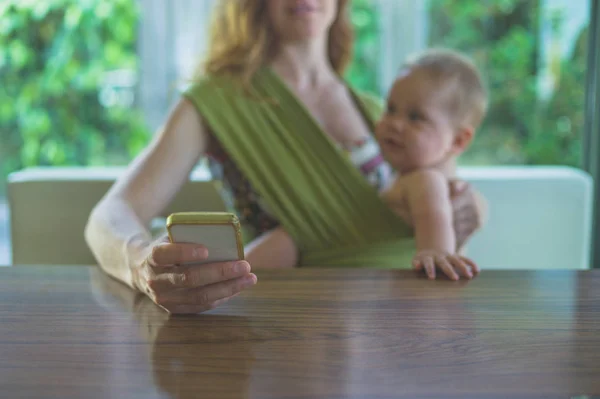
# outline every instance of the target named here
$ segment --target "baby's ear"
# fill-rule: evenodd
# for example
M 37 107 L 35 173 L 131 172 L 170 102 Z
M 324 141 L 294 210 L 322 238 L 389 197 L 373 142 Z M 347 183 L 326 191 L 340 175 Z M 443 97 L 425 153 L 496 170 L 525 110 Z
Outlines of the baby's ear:
M 473 139 L 474 135 L 474 129 L 469 126 L 463 126 L 458 128 L 455 135 L 453 145 L 453 152 L 458 155 L 466 150 L 471 143 Z

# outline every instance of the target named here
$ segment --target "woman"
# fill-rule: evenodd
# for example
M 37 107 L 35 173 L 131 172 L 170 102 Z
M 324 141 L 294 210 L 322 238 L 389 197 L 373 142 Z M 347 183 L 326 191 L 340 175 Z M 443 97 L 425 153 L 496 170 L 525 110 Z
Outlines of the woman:
M 171 113 L 165 126 L 94 209 L 86 229 L 86 238 L 102 269 L 111 276 L 146 294 L 171 313 L 195 313 L 210 309 L 256 283 L 256 276 L 250 272 L 250 263 L 268 267 L 270 257 L 276 250 L 287 254 L 293 243 L 300 249 L 293 260 L 301 264 L 346 266 L 367 265 L 387 267 L 399 264 L 396 256 L 406 244 L 408 230 L 379 200 L 375 186 L 385 184 L 388 172 L 371 145 L 372 124 L 381 111 L 380 103 L 367 95 L 350 91 L 340 77 L 350 58 L 352 33 L 347 17 L 348 0 L 221 0 L 215 11 L 204 76 L 187 91 Z M 256 239 L 247 245 L 247 261 L 205 265 L 201 267 L 177 266 L 182 263 L 206 258 L 206 250 L 200 246 L 152 242 L 146 226 L 169 202 L 186 180 L 199 159 L 206 154 L 216 158 L 222 167 L 224 180 L 230 184 L 242 222 L 255 233 Z M 478 226 L 478 213 L 472 191 L 463 189 L 453 198 L 457 233 L 462 243 Z M 371 151 L 368 161 L 356 161 L 355 154 Z M 282 238 L 280 224 L 294 240 Z

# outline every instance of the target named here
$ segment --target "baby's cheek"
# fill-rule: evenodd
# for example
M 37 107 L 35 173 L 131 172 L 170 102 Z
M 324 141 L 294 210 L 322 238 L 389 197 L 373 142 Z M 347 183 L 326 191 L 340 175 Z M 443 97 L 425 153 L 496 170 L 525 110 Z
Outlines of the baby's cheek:
M 386 126 L 386 121 L 385 119 L 381 119 L 375 124 L 374 128 L 374 132 L 376 136 L 380 136 L 385 130 L 387 125 Z
M 428 142 L 420 142 L 418 148 L 417 152 L 419 156 L 419 160 L 423 166 L 425 166 L 432 162 L 437 158 L 437 154 L 442 150 L 436 143 Z
M 429 151 L 431 147 L 431 143 L 426 139 L 420 137 L 415 139 L 413 143 L 413 147 L 415 152 L 420 154 L 420 156 L 426 156 Z

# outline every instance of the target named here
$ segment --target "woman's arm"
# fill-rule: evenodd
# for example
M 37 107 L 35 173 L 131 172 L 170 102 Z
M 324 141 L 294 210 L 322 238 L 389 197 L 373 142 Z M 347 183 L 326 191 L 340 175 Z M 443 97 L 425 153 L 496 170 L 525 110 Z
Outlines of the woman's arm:
M 262 235 L 254 240 L 246 246 L 246 260 L 256 268 L 292 268 L 296 266 L 298 261 L 298 250 L 290 235 L 281 227 L 278 227 Z
M 191 103 L 186 100 L 181 100 L 171 113 L 166 124 L 149 145 L 131 164 L 124 175 L 117 181 L 91 213 L 85 232 L 86 239 L 101 268 L 110 275 L 130 286 L 134 287 L 131 272 L 148 254 L 151 237 L 148 227 L 152 219 L 158 215 L 169 203 L 188 178 L 191 171 L 206 148 L 207 136 L 200 117 Z
M 191 103 L 183 99 L 177 105 L 170 115 L 165 126 L 146 149 L 135 159 L 126 172 L 113 186 L 92 211 L 85 230 L 85 237 L 102 270 L 118 280 L 146 294 L 156 303 L 171 313 L 197 313 L 212 308 L 225 299 L 256 283 L 256 276 L 250 273 L 250 266 L 246 261 L 205 264 L 200 267 L 180 265 L 185 263 L 203 261 L 209 254 L 202 245 L 190 244 L 171 244 L 164 240 L 152 242 L 148 228 L 150 221 L 165 208 L 188 178 L 191 171 L 207 147 L 208 133 L 199 114 Z

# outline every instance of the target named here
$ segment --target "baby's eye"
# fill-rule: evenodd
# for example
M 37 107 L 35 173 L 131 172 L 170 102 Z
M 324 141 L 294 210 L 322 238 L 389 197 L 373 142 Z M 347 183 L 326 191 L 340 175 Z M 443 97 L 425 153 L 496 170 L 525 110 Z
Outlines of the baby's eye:
M 408 117 L 410 121 L 417 122 L 421 121 L 425 119 L 423 114 L 421 112 L 414 110 L 410 111 L 409 110 Z
M 388 114 L 394 114 L 396 111 L 396 109 L 393 104 L 389 104 L 388 102 L 387 106 L 386 111 Z

